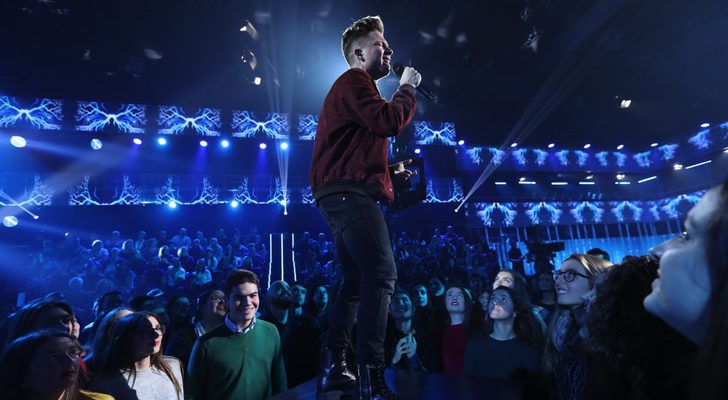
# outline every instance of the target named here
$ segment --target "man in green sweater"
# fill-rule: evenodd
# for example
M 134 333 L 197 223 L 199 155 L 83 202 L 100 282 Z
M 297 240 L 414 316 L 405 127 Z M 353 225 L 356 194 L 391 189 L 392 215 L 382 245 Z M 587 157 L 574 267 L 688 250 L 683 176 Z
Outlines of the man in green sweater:
M 227 279 L 225 289 L 229 310 L 224 323 L 206 333 L 197 340 L 193 348 L 189 363 L 185 392 L 185 399 L 206 400 L 227 399 L 252 400 L 265 399 L 282 392 L 287 389 L 285 369 L 281 351 L 280 339 L 276 326 L 267 322 L 255 318 L 259 305 L 258 288 L 259 280 L 253 272 L 241 269 L 233 271 Z

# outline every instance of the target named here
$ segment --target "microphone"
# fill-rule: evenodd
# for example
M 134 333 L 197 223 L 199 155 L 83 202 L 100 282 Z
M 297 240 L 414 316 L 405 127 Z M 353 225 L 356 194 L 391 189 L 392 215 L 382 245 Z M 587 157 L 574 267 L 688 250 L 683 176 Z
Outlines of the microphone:
M 425 85 L 421 84 L 416 87 L 416 91 L 431 101 L 437 104 L 438 100 L 436 95 L 428 88 Z M 394 63 L 392 67 L 393 70 L 398 77 L 401 77 L 405 67 L 399 63 Z

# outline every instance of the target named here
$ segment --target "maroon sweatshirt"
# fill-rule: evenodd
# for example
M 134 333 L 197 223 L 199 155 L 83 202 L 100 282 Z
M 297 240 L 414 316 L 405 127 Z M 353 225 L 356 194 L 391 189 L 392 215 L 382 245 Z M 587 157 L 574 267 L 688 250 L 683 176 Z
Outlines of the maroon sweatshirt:
M 373 80 L 363 69 L 348 69 L 336 80 L 326 98 L 319 118 L 310 173 L 310 181 L 313 194 L 316 200 L 333 193 L 348 192 L 358 193 L 391 203 L 394 198 L 391 178 L 388 169 L 389 136 L 398 136 L 411 121 L 415 112 L 415 88 L 410 85 L 401 85 L 389 103 L 382 98 Z

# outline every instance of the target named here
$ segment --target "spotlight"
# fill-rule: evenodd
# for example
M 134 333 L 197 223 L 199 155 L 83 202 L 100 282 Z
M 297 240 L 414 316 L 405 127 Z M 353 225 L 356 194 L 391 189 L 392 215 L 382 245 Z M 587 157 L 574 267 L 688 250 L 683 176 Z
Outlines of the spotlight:
M 239 202 L 237 200 L 233 200 L 232 202 L 231 200 L 230 206 L 233 208 L 237 208 L 239 206 Z
M 465 141 L 461 139 L 461 140 L 458 141 L 458 145 L 463 146 L 465 143 Z
M 287 202 L 286 200 L 283 200 L 279 201 L 279 203 L 280 205 L 285 207 L 286 205 L 287 207 Z
M 228 148 L 230 146 L 230 142 L 226 139 L 222 139 L 224 140 L 221 140 L 220 145 L 224 148 Z
M 258 76 L 256 76 L 253 81 L 253 84 L 257 86 L 261 85 L 262 81 L 262 78 Z
M 137 145 L 141 145 L 142 144 L 142 140 L 138 138 L 134 138 L 133 141 L 133 143 Z
M 630 107 L 631 105 L 631 100 L 625 99 L 627 100 L 621 100 L 620 104 L 620 108 L 621 108 L 625 109 Z
M 590 174 L 586 176 L 586 179 L 589 180 L 593 179 L 594 175 L 592 174 Z
M 497 181 L 496 180 L 495 185 L 507 185 L 507 182 L 501 181 Z
M 526 177 L 521 177 L 520 179 L 519 177 L 519 182 L 525 181 L 526 179 Z
M 640 180 L 638 180 L 638 184 L 639 182 L 640 184 L 646 182 L 657 179 L 657 176 L 651 176 Z
M 415 154 L 419 154 L 421 153 L 421 149 L 420 148 L 416 148 L 414 151 Z
M 589 149 L 591 146 L 591 144 L 586 144 L 582 147 L 585 149 Z
M 265 143 L 261 143 L 260 142 L 259 147 L 261 150 L 265 150 L 267 148 L 267 144 Z
M 555 144 L 553 143 L 551 143 L 546 147 L 550 148 L 554 148 L 555 146 Z
M 208 146 L 208 142 L 204 140 L 201 140 L 199 143 L 200 146 L 202 147 L 206 147 Z
M 103 145 L 100 139 L 95 138 L 91 140 L 90 145 L 93 150 L 100 150 L 103 146 Z
M 11 146 L 12 145 L 17 148 L 21 148 L 25 147 L 27 143 L 25 139 L 23 137 L 19 136 L 12 136 L 10 139 Z
M 13 216 L 5 216 L 3 219 L 3 225 L 8 228 L 12 228 L 18 225 L 18 221 L 17 217 Z
M 651 146 L 653 148 L 658 146 L 658 143 L 652 143 Z
M 168 143 L 167 142 L 166 138 L 161 137 L 157 139 L 157 143 L 162 146 L 164 146 Z
M 517 147 L 518 145 L 518 143 L 515 143 L 515 142 L 511 144 L 510 147 L 513 148 Z
M 707 123 L 703 123 L 699 126 L 702 128 L 706 128 L 710 127 L 710 123 L 709 123 L 705 122 Z
M 33 215 L 33 219 L 36 220 L 40 219 L 39 218 L 39 216 L 37 215 Z
M 728 153 L 728 147 L 725 147 L 723 150 L 724 153 Z
M 679 163 L 675 163 L 673 166 L 673 169 L 676 171 L 682 170 L 683 169 L 683 165 Z
M 624 145 L 622 144 L 618 146 L 617 145 L 617 150 L 622 150 L 624 147 Z
M 289 146 L 288 142 L 283 142 L 281 143 L 280 144 L 280 149 L 285 150 L 287 150 Z
M 177 203 L 173 200 L 169 202 L 168 201 L 167 206 L 172 209 L 176 209 L 177 207 Z
M 623 174 L 617 174 L 616 177 L 617 180 L 623 180 L 625 177 L 625 175 Z

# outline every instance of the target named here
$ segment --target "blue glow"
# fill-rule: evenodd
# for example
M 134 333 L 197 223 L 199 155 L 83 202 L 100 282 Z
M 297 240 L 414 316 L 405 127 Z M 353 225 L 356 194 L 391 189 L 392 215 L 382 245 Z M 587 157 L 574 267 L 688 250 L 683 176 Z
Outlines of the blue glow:
M 622 167 L 624 167 L 626 162 L 627 156 L 626 154 L 618 152 L 614 152 L 613 154 L 614 154 L 616 161 L 617 166 Z
M 22 108 L 18 103 L 16 99 L 5 96 L 0 96 L 0 127 L 8 127 L 16 125 L 20 121 L 26 120 L 34 127 L 39 129 L 54 130 L 61 129 L 61 125 L 53 122 L 58 121 L 62 121 L 62 101 L 50 99 L 37 99 L 32 103 L 31 108 Z
M 416 148 L 414 151 L 415 154 L 419 154 L 421 153 L 421 149 L 420 148 Z
M 591 144 L 585 144 L 583 148 L 585 149 L 589 149 L 591 146 Z
M 652 163 L 652 162 L 650 158 L 652 152 L 650 151 L 645 151 L 647 152 L 638 153 L 633 155 L 634 160 L 635 160 L 640 167 L 644 168 L 649 167 Z
M 415 133 L 414 135 L 416 143 L 422 145 L 433 145 L 436 141 L 444 145 L 455 146 L 456 144 L 455 140 L 456 136 L 455 125 L 451 122 L 445 122 L 441 124 L 439 128 L 434 128 L 432 122 L 420 121 L 415 121 Z
M 23 137 L 19 136 L 12 136 L 10 139 L 11 146 L 12 145 L 17 148 L 22 148 L 26 146 L 27 142 Z
M 697 134 L 689 138 L 688 142 L 697 148 L 701 150 L 705 150 L 705 149 L 709 148 L 712 142 L 710 139 L 710 130 L 706 129 L 697 133 Z
M 160 134 L 171 135 L 180 135 L 185 129 L 192 129 L 199 134 L 206 136 L 220 136 L 219 128 L 221 127 L 221 115 L 220 110 L 207 108 L 198 109 L 196 114 L 191 117 L 187 116 L 181 107 L 173 106 L 160 106 L 158 124 L 164 128 L 160 130 Z
M 589 157 L 589 153 L 582 151 L 577 150 L 574 152 L 577 156 L 577 164 L 580 166 L 585 166 Z
M 607 158 L 609 153 L 606 151 L 601 151 L 603 152 L 596 153 L 595 156 L 602 167 L 607 167 L 608 165 L 608 160 Z
M 227 148 L 231 145 L 230 144 L 229 140 L 225 139 L 223 139 L 224 140 L 221 140 L 220 144 L 223 148 Z
M 284 142 L 280 143 L 280 149 L 285 150 L 286 150 L 290 147 L 289 146 L 288 142 Z
M 473 148 L 466 150 L 466 153 L 474 164 L 479 165 L 483 162 L 481 155 L 483 148 L 481 147 L 473 147 Z
M 619 222 L 624 222 L 625 219 L 624 214 L 624 210 L 628 209 L 632 211 L 632 220 L 635 222 L 640 222 L 643 211 L 638 202 L 624 201 L 620 202 L 615 202 L 609 203 L 613 206 L 611 209 L 612 214 L 616 217 Z
M 304 204 L 313 204 L 315 203 L 315 199 L 312 193 L 312 191 L 309 185 L 305 185 L 305 187 L 301 189 L 301 203 Z
M 234 200 L 230 202 L 230 206 L 233 208 L 237 208 L 240 204 L 237 200 Z
M 257 119 L 254 113 L 247 111 L 233 111 L 233 120 L 232 122 L 233 136 L 243 138 L 253 138 L 260 131 L 264 133 L 268 138 L 277 140 L 284 139 L 288 139 L 289 124 L 287 114 L 277 113 L 267 113 L 265 119 L 261 120 Z
M 145 105 L 127 104 L 122 104 L 120 108 L 114 113 L 109 113 L 103 103 L 91 102 L 80 102 L 79 100 L 75 120 L 81 124 L 76 126 L 76 129 L 82 131 L 98 131 L 108 126 L 114 126 L 120 131 L 126 133 L 143 133 L 143 128 L 146 123 Z
M 500 203 L 496 202 L 494 203 L 476 203 L 477 214 L 481 219 L 485 226 L 492 226 L 494 222 L 493 217 L 494 210 L 500 212 L 503 216 L 503 224 L 507 226 L 513 225 L 517 213 L 515 203 Z
M 595 224 L 601 222 L 604 212 L 604 208 L 599 206 L 603 205 L 601 202 L 595 203 L 585 201 L 583 202 L 575 202 L 569 203 L 570 209 L 570 214 L 575 218 L 576 222 L 580 224 L 585 222 L 584 211 L 588 209 L 593 213 L 592 219 Z
M 705 122 L 707 123 L 703 123 L 699 126 L 702 128 L 706 128 L 710 127 L 710 123 L 709 123 Z
M 492 158 L 491 161 L 494 165 L 500 165 L 504 159 L 506 155 L 506 152 L 497 148 L 493 147 L 489 147 L 488 150 L 490 153 Z
M 513 143 L 509 146 L 512 148 L 516 148 L 518 145 L 518 143 L 514 143 L 516 142 Z
M 537 203 L 526 203 L 525 206 L 527 207 L 526 214 L 533 224 L 539 224 L 541 221 L 539 214 L 542 211 L 546 211 L 549 215 L 549 222 L 552 224 L 558 224 L 562 213 L 560 209 L 560 203 L 555 203 L 539 202 Z
M 667 161 L 668 161 L 672 160 L 675 156 L 675 154 L 680 145 L 677 144 L 668 144 L 658 147 L 658 151 L 660 151 L 662 160 Z
M 526 155 L 527 149 L 524 148 L 513 151 L 512 154 L 513 157 L 519 165 L 524 166 L 525 166 L 527 162 Z
M 261 150 L 265 150 L 267 148 L 267 144 L 265 143 L 261 143 L 260 142 L 259 147 Z
M 234 198 L 242 204 L 273 204 L 277 203 L 280 204 L 284 200 L 287 204 L 287 199 L 280 178 L 275 178 L 275 188 L 269 187 L 267 197 L 263 199 L 259 200 L 257 194 L 249 189 L 249 182 L 247 177 L 245 177 L 242 183 L 234 192 Z
M 181 201 L 178 198 L 177 191 L 175 188 L 174 182 L 172 177 L 168 177 L 166 182 L 163 186 L 154 189 L 155 197 L 155 204 L 167 204 L 174 203 L 175 205 Z
M 208 146 L 208 142 L 204 140 L 201 140 L 199 143 L 200 146 L 202 147 L 206 147 Z
M 0 198 L 0 206 L 29 206 L 27 205 L 44 206 L 51 205 L 54 192 L 53 190 L 41 181 L 40 176 L 36 175 L 34 177 L 34 183 L 30 193 L 25 200 L 15 203 L 5 203 Z M 27 187 L 26 192 L 27 194 Z
M 12 228 L 18 225 L 18 221 L 17 217 L 10 215 L 9 216 L 5 216 L 3 219 L 3 225 L 8 228 Z
M 538 149 L 533 149 L 533 151 L 536 155 L 536 164 L 540 166 L 543 166 L 548 156 L 548 152 Z
M 157 141 L 158 144 L 162 146 L 165 146 L 167 144 L 167 140 L 164 138 L 158 138 Z
M 311 141 L 315 139 L 318 121 L 318 115 L 304 114 L 306 115 L 298 115 L 298 122 L 299 140 L 306 141 Z
M 556 156 L 562 166 L 568 166 L 569 164 L 568 155 L 570 151 L 568 150 L 562 150 L 558 152 L 556 152 Z
M 203 184 L 202 190 L 197 193 L 195 197 L 191 202 L 185 204 L 196 205 L 200 204 L 205 205 L 217 204 L 220 202 L 219 197 L 219 190 L 212 185 L 208 177 L 203 177 L 202 186 Z
M 93 150 L 100 150 L 103 146 L 103 145 L 100 139 L 95 138 L 91 140 L 90 145 Z
M 137 145 L 141 145 L 142 144 L 142 140 L 138 138 L 134 138 L 133 141 L 133 143 Z
M 546 147 L 550 148 L 550 149 L 555 147 L 555 143 L 551 143 Z
M 167 206 L 172 209 L 176 209 L 177 207 L 177 203 L 174 201 L 169 201 L 171 202 L 167 203 Z
M 617 150 L 622 150 L 624 147 L 624 145 L 622 144 L 617 146 Z
M 78 185 L 69 189 L 69 200 L 68 205 L 73 206 L 91 205 L 98 206 L 133 205 L 137 205 L 141 204 L 141 191 L 133 184 L 128 176 L 124 175 L 121 193 L 117 190 L 111 202 L 102 202 L 96 195 L 96 190 L 93 191 L 93 196 L 89 188 L 89 177 L 87 174 Z
M 440 196 L 433 188 L 433 184 L 432 180 L 428 180 L 426 188 L 426 197 L 423 203 L 431 203 L 435 204 L 459 202 L 463 200 L 464 196 L 462 187 L 460 185 L 454 177 L 452 180 L 452 186 L 448 186 L 448 194 L 444 196 Z
M 653 148 L 658 146 L 659 144 L 655 142 L 656 143 L 652 143 L 651 146 Z
M 683 202 L 686 202 L 692 205 L 696 204 L 705 193 L 705 191 L 701 191 L 688 194 L 680 195 L 659 201 L 661 205 L 660 210 L 663 212 L 670 218 L 679 218 L 679 213 L 676 208 Z

